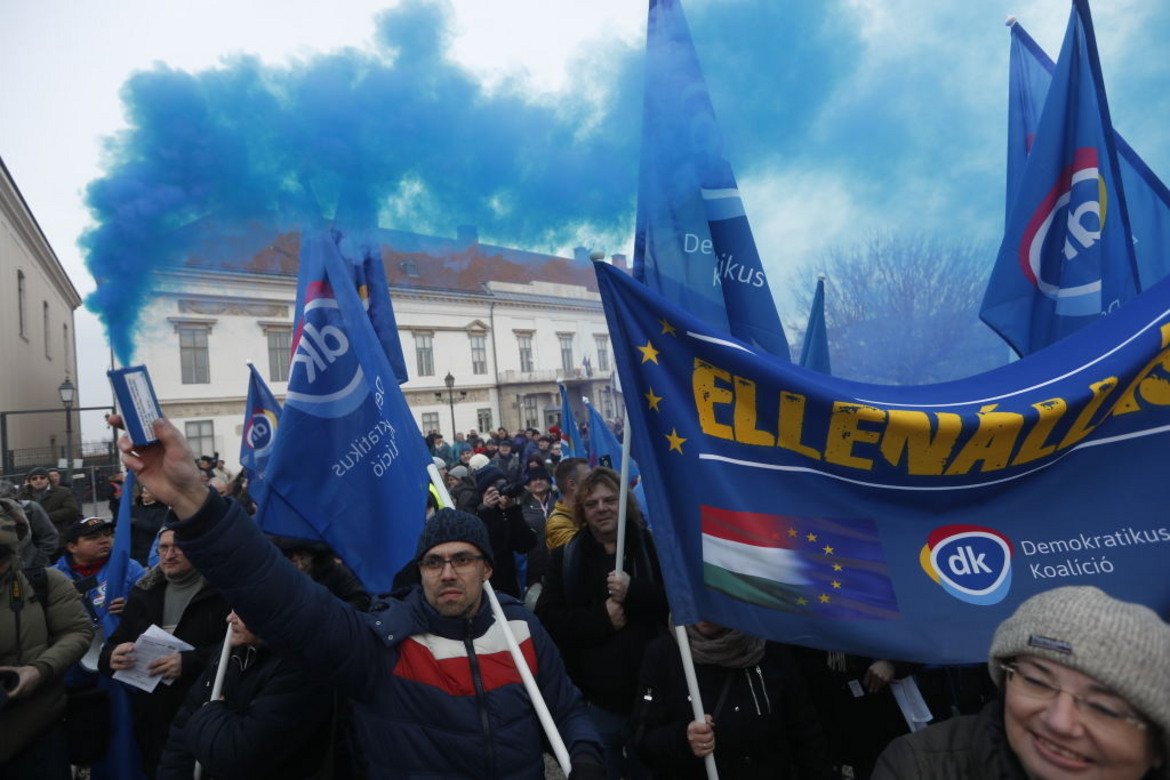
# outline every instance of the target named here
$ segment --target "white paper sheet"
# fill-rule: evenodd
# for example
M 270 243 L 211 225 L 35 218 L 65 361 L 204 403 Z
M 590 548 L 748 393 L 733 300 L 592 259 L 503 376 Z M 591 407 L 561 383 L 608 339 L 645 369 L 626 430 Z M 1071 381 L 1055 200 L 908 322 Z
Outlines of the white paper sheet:
M 160 681 L 169 686 L 174 680 L 164 680 L 159 676 L 149 674 L 149 666 L 154 660 L 177 653 L 194 650 L 193 646 L 175 637 L 153 623 L 134 643 L 134 665 L 129 669 L 119 670 L 114 673 L 113 678 L 124 683 L 148 692 L 153 692 Z

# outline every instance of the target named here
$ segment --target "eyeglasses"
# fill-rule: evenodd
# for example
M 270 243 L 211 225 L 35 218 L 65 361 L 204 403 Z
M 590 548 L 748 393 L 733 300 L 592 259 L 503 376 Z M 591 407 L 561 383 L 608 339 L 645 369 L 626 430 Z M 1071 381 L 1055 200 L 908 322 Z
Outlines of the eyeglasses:
M 437 574 L 442 572 L 449 563 L 457 573 L 466 571 L 477 562 L 483 560 L 485 556 L 469 553 L 458 553 L 448 558 L 435 555 L 425 557 L 419 561 L 419 568 L 429 574 Z
M 1038 669 L 1028 668 L 1022 669 L 1013 664 L 999 664 L 1007 675 L 1008 682 L 1022 695 L 1035 700 L 1052 701 L 1061 693 L 1067 693 L 1086 722 L 1104 728 L 1117 728 L 1124 722 L 1143 730 L 1147 729 L 1147 723 L 1138 716 L 1116 695 L 1103 692 L 1093 692 L 1078 694 L 1058 686 Z
M 607 508 L 616 506 L 620 499 L 616 496 L 610 496 L 594 500 L 582 502 L 582 507 L 587 510 L 597 509 L 603 507 Z

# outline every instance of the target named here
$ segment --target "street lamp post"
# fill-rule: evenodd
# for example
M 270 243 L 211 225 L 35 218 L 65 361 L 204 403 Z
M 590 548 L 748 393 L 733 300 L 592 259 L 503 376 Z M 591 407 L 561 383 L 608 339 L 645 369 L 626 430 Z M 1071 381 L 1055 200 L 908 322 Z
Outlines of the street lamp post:
M 456 428 L 454 408 L 454 394 L 455 378 L 449 371 L 444 378 L 444 383 L 447 389 L 447 396 L 451 418 L 452 431 L 451 442 L 455 443 Z M 434 394 L 437 400 L 441 400 L 443 395 L 440 391 Z M 464 391 L 460 391 L 461 399 L 466 398 L 468 392 Z
M 72 407 L 75 395 L 75 387 L 67 376 L 58 388 L 60 399 L 65 409 L 66 423 L 66 457 L 67 465 L 63 476 L 66 486 L 70 486 L 72 481 L 73 465 L 72 460 Z

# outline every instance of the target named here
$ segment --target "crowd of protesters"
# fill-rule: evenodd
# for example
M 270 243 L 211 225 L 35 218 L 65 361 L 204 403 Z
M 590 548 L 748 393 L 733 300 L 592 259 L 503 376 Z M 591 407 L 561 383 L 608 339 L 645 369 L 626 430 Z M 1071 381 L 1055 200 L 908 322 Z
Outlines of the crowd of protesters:
M 367 594 L 342 560 L 321 542 L 265 536 L 249 518 L 255 511 L 244 474 L 232 477 L 216 454 L 194 458 L 180 433 L 163 420 L 155 429 L 161 444 L 138 454 L 122 442 L 124 462 L 139 474 L 131 505 L 131 556 L 122 599 L 105 598 L 114 520 L 86 517 L 53 487 L 48 470 L 33 469 L 23 490 L 0 481 L 0 577 L 7 596 L 0 607 L 0 777 L 66 778 L 72 763 L 86 765 L 90 777 L 190 778 L 199 764 L 205 778 L 544 777 L 547 743 L 483 589 L 489 581 L 569 753 L 572 778 L 705 777 L 704 758 L 712 755 L 722 778 L 1054 778 L 1059 777 L 1170 778 L 1170 626 L 1145 607 L 1119 602 L 1092 588 L 1060 588 L 1027 600 L 997 631 L 985 666 L 938 668 L 784 645 L 706 621 L 685 627 L 705 716 L 694 716 L 651 530 L 632 495 L 627 505 L 624 560 L 615 561 L 620 478 L 613 470 L 563 455 L 559 429 L 457 433 L 452 443 L 433 431 L 425 439 L 454 505 L 441 510 L 434 499 L 411 565 L 398 574 L 390 594 Z M 87 691 L 113 691 L 115 674 L 136 668 L 142 635 L 153 624 L 193 648 L 153 658 L 144 672 L 161 683 L 149 691 L 127 688 L 129 723 L 116 722 L 116 708 L 81 708 Z M 914 674 L 938 724 L 912 734 L 889 683 Z M 131 728 L 136 753 L 132 776 L 103 753 L 119 728 Z M 112 615 L 118 627 L 105 637 L 102 624 Z M 220 699 L 211 697 L 217 676 L 223 679 Z

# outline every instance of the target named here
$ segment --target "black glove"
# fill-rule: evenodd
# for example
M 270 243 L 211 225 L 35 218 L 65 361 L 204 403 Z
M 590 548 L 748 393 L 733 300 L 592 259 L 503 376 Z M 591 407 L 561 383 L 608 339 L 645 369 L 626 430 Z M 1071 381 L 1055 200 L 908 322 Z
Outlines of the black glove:
M 606 765 L 592 752 L 580 752 L 570 757 L 570 767 L 569 780 L 605 780 L 608 776 Z

